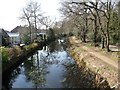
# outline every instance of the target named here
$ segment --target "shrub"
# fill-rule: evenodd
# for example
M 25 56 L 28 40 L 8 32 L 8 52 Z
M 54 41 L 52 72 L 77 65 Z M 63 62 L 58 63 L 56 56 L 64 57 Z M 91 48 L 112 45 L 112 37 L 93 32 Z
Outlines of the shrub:
M 31 48 L 28 46 L 24 46 L 23 49 L 25 51 L 27 51 Z
M 8 52 L 6 48 L 5 47 L 1 47 L 2 60 L 2 63 L 4 63 L 8 62 Z
M 24 52 L 25 51 L 27 51 L 36 47 L 37 46 L 39 45 L 37 43 L 33 43 L 31 44 L 23 47 Z
M 3 70 L 7 67 L 8 67 L 7 64 L 8 66 L 11 59 L 16 57 L 20 55 L 22 52 L 22 51 L 19 46 L 14 46 L 13 48 L 9 48 L 1 47 L 1 51 L 2 61 L 3 66 L 2 64 L 3 68 L 2 66 Z
M 8 58 L 9 60 L 14 57 L 14 55 L 13 48 L 8 48 L 7 52 L 8 50 Z
M 35 48 L 37 45 L 37 43 L 32 43 L 31 46 L 31 48 Z
M 14 56 L 18 56 L 22 54 L 22 51 L 20 47 L 18 46 L 13 46 L 13 48 Z

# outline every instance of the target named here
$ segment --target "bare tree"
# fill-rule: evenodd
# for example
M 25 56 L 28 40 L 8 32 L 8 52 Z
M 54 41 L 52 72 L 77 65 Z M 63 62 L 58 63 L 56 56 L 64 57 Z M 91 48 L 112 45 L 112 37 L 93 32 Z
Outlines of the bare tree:
M 96 23 L 97 25 L 96 19 L 97 21 L 97 17 L 98 17 L 100 28 L 101 26 L 101 31 L 102 31 L 104 38 L 105 36 L 106 41 L 106 45 L 107 51 L 110 51 L 109 47 L 110 41 L 109 31 L 110 17 L 111 12 L 114 6 L 114 3 L 112 4 L 111 0 L 107 0 L 107 2 L 104 2 L 100 0 L 99 1 L 102 5 L 103 7 L 104 8 L 98 7 L 98 1 L 97 0 L 96 1 L 96 3 L 92 2 L 87 3 L 89 2 L 85 3 L 87 2 L 70 2 L 73 4 L 85 5 L 85 6 L 89 7 L 89 9 L 93 15 L 94 16 L 95 24 L 95 32 L 97 30 L 97 26 Z M 102 13 L 103 13 L 103 15 L 106 19 L 107 20 L 106 25 L 106 30 L 104 31 L 102 27 L 101 18 L 99 14 Z M 92 10 L 90 9 L 94 9 L 96 12 L 96 14 L 93 14 Z
M 62 13 L 62 14 L 68 18 L 72 16 L 76 16 L 74 15 L 81 17 L 84 21 L 82 27 L 81 34 L 83 43 L 84 42 L 86 42 L 86 35 L 88 31 L 88 16 L 89 14 L 87 8 L 86 10 L 86 6 L 74 3 L 71 2 L 73 1 L 66 1 L 62 3 L 62 7 L 63 8 L 59 9 Z
M 37 28 L 38 18 L 36 17 L 40 16 L 38 17 L 42 16 L 40 9 L 40 4 L 37 3 L 39 2 L 30 2 L 31 12 L 32 10 L 32 16 L 34 24 L 35 32 L 36 32 L 35 35 L 36 33 L 35 37 L 37 40 Z
M 109 27 L 110 25 L 111 13 L 113 9 L 114 5 L 114 2 L 113 5 L 111 0 L 107 0 L 107 2 L 105 3 L 101 1 L 101 3 L 104 7 L 106 9 L 102 10 L 102 9 L 98 11 L 101 11 L 104 15 L 107 20 L 106 27 L 106 35 L 104 32 L 106 40 L 106 45 L 107 51 L 110 51 L 109 47 L 110 41 L 110 34 L 109 30 L 110 28 Z M 99 20 L 100 20 L 100 19 L 99 18 Z
M 31 41 L 32 43 L 32 32 L 35 28 L 35 40 L 37 37 L 37 29 L 38 17 L 37 19 L 38 15 L 40 18 L 41 14 L 40 7 L 40 4 L 37 3 L 39 2 L 34 2 L 30 1 L 26 6 L 27 7 L 23 8 L 23 14 L 20 18 L 20 19 L 25 20 L 29 23 L 28 24 L 30 32 Z M 33 28 L 32 29 L 32 27 L 33 27 Z
M 20 19 L 25 20 L 28 22 L 28 26 L 30 31 L 30 42 L 32 40 L 31 33 L 31 25 L 32 27 L 31 23 L 32 25 L 31 19 L 31 15 L 32 17 L 31 13 L 28 8 L 23 8 L 23 14 L 21 18 L 20 16 Z
M 82 29 L 81 32 L 83 35 L 83 41 L 85 41 L 85 36 L 88 30 L 88 23 L 89 21 L 87 20 L 91 19 L 94 23 L 93 25 L 94 25 L 93 33 L 94 37 L 94 41 L 95 45 L 96 46 L 98 35 L 98 30 L 100 30 L 100 31 L 99 35 L 100 33 L 102 40 L 103 38 L 102 44 L 102 48 L 104 48 L 104 40 L 105 42 L 107 51 L 110 51 L 109 47 L 110 41 L 110 26 L 111 14 L 114 8 L 115 3 L 113 1 L 109 0 L 106 1 L 100 0 L 91 1 L 91 0 L 82 2 L 78 0 L 77 1 L 71 0 L 67 1 L 64 1 L 62 4 L 62 8 L 60 10 L 65 17 L 66 15 L 66 18 L 68 18 L 72 15 L 79 15 L 77 16 L 82 17 L 85 22 L 85 25 L 83 22 L 83 25 L 76 24 L 76 26 L 81 26 Z
M 42 18 L 39 18 L 39 22 L 43 25 L 45 26 L 46 30 L 49 28 L 51 28 L 54 24 L 55 22 L 48 16 L 42 16 Z

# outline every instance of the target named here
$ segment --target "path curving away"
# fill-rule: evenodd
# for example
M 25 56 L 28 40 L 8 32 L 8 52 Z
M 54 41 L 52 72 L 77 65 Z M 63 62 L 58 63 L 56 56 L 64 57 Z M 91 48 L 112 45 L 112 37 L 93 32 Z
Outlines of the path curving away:
M 112 60 L 108 57 L 98 52 L 97 52 L 94 50 L 84 45 L 78 40 L 74 37 L 71 38 L 72 43 L 77 44 L 77 46 L 79 46 L 83 49 L 85 50 L 93 56 L 97 57 L 98 58 L 106 63 L 111 66 L 118 70 L 119 69 L 120 70 L 118 67 L 118 63 L 116 63 L 116 62 Z

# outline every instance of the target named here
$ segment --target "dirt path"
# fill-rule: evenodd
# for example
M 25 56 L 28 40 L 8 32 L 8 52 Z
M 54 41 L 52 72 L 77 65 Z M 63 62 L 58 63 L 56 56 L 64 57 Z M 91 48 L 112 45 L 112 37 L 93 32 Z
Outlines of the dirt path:
M 70 37 L 69 40 L 72 45 L 73 43 L 73 47 L 75 45 L 76 54 L 79 53 L 79 47 L 80 49 L 80 50 L 84 50 L 81 55 L 81 58 L 85 58 L 84 59 L 84 60 L 86 63 L 87 67 L 91 69 L 91 70 L 96 72 L 100 74 L 105 78 L 107 78 L 107 80 L 109 83 L 111 87 L 111 88 L 115 87 L 117 88 L 120 83 L 119 83 L 118 79 L 119 75 L 118 77 L 118 71 L 119 73 L 120 69 L 118 69 L 118 60 L 114 60 L 110 57 L 113 57 L 108 55 L 110 54 L 105 53 L 107 52 L 103 53 L 100 51 L 101 50 L 94 47 L 90 47 L 86 44 L 81 42 L 74 37 Z M 83 57 L 82 56 L 83 53 Z
M 104 55 L 102 55 L 98 52 L 96 52 L 93 50 L 92 50 L 89 48 L 85 46 L 82 46 L 83 49 L 87 51 L 92 55 L 102 60 L 108 64 L 114 67 L 118 70 L 118 63 L 116 63 L 112 60 Z
M 81 44 L 81 42 L 74 37 L 71 38 L 72 40 L 71 39 L 72 43 L 78 44 L 76 45 L 81 47 L 92 55 L 100 59 L 113 67 L 117 70 L 118 70 L 118 63 L 116 63 L 116 62 L 112 60 L 108 57 L 98 52 L 97 52 L 94 50 L 88 47 Z M 119 68 L 119 70 L 120 70 L 120 69 Z

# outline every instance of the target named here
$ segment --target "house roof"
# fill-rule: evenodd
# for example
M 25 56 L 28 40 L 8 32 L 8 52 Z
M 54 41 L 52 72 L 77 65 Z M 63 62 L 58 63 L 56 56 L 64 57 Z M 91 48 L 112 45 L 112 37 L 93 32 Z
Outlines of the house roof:
M 27 36 L 30 32 L 29 28 L 27 27 L 22 26 L 18 26 L 14 28 L 11 32 L 12 33 L 18 33 L 18 31 L 20 35 L 24 35 L 27 34 Z M 44 34 L 46 34 L 46 30 L 44 29 L 37 29 L 37 35 Z M 33 28 L 31 31 L 31 32 L 34 36 L 34 33 L 36 33 L 36 30 Z
M 22 27 L 20 26 L 15 27 L 13 30 L 10 31 L 13 32 L 15 32 L 13 33 L 18 32 L 18 29 Z
M 28 27 L 22 26 L 18 26 L 14 28 L 11 32 L 12 33 L 19 33 L 21 37 L 21 35 L 26 35 L 30 33 L 30 31 Z
M 11 32 L 8 33 L 9 37 L 19 37 L 19 33 L 9 33 Z
M 0 35 L 4 37 L 8 38 L 9 36 L 5 30 L 4 29 L 0 29 Z

